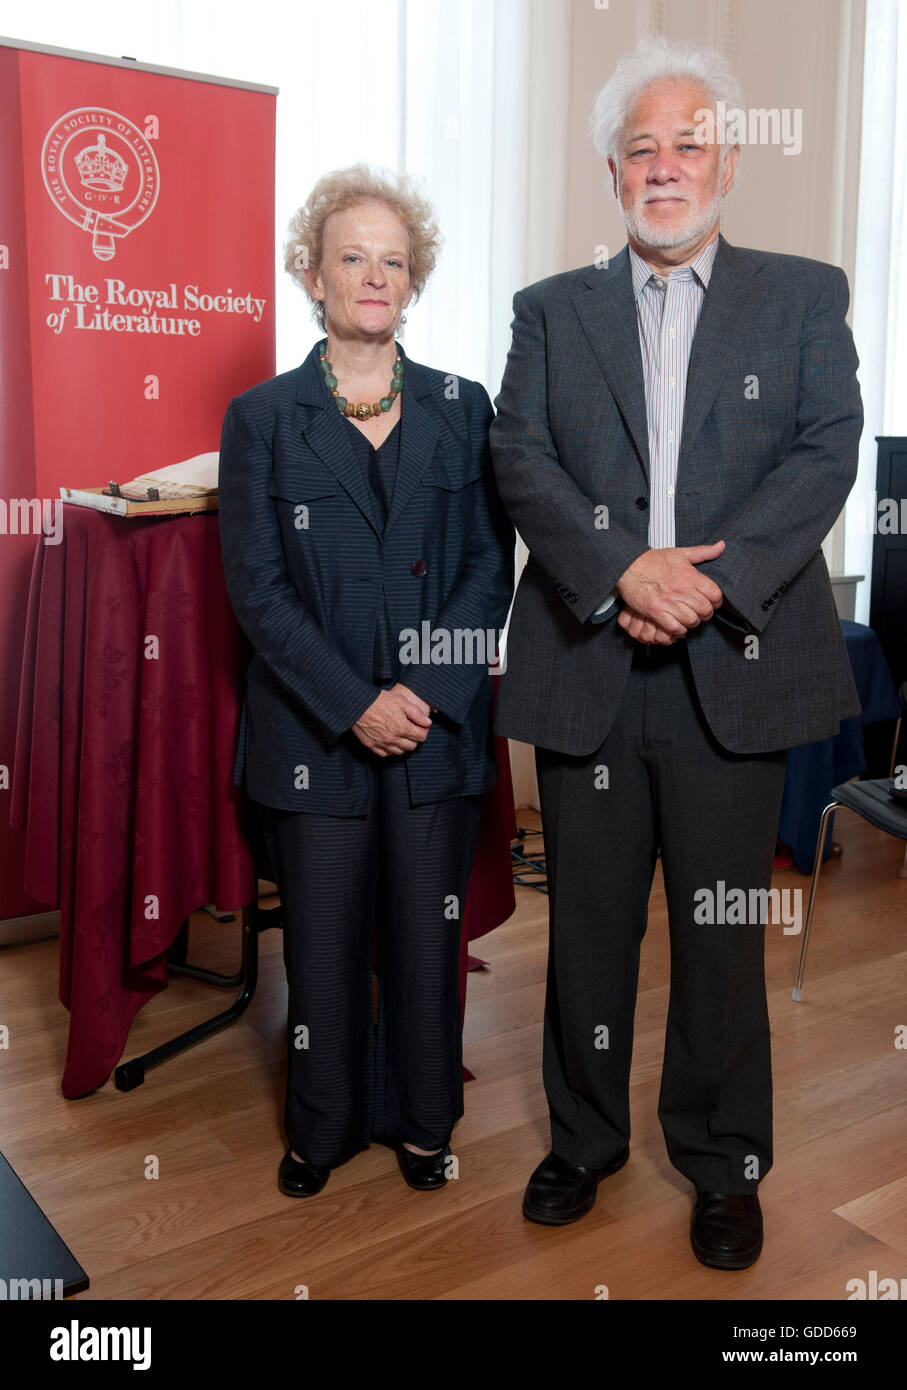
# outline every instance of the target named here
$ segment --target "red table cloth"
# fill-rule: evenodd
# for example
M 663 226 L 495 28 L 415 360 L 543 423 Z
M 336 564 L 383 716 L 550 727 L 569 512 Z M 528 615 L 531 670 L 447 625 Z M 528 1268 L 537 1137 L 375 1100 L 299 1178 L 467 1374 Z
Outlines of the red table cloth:
M 255 896 L 255 869 L 245 833 L 246 793 L 231 782 L 249 649 L 226 595 L 217 514 L 125 519 L 67 503 L 61 544 L 37 542 L 30 585 L 9 822 L 26 833 L 24 889 L 33 898 L 61 908 L 59 997 L 71 1014 L 62 1093 L 72 1099 L 103 1085 L 122 1055 L 131 1021 L 139 1009 L 167 984 L 166 956 L 187 916 L 208 902 L 225 911 L 240 909 Z M 496 926 L 515 910 L 509 850 L 515 828 L 507 744 L 498 739 L 499 781 L 486 800 L 462 932 L 461 999 L 465 1006 L 466 943 Z

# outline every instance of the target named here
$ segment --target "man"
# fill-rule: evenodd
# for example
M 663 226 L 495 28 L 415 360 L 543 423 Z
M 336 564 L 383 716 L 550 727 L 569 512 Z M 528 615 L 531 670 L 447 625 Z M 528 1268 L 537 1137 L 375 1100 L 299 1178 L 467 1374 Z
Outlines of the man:
M 670 924 L 671 980 L 659 1113 L 670 1160 L 696 1187 L 690 1241 L 700 1261 L 719 1268 L 746 1268 L 763 1248 L 758 1187 L 772 1163 L 771 1062 L 764 975 L 764 930 L 787 747 L 833 735 L 859 708 L 821 547 L 854 481 L 862 419 L 844 273 L 817 261 L 736 248 L 718 234 L 722 201 L 732 186 L 740 148 L 715 143 L 703 114 L 743 105 L 736 79 L 717 53 L 658 40 L 646 42 L 621 63 L 596 105 L 595 134 L 622 209 L 629 243 L 609 263 L 555 275 L 514 295 L 513 338 L 490 437 L 500 495 L 531 553 L 515 598 L 497 709 L 497 732 L 535 745 L 550 895 L 550 946 L 544 1031 L 544 1078 L 551 1119 L 552 1150 L 531 1176 L 522 1210 L 533 1221 L 564 1225 L 591 1210 L 599 1181 L 626 1163 L 630 1133 L 628 1091 L 640 946 L 657 852 L 661 853 Z M 744 891 L 727 917 L 714 905 L 733 889 Z

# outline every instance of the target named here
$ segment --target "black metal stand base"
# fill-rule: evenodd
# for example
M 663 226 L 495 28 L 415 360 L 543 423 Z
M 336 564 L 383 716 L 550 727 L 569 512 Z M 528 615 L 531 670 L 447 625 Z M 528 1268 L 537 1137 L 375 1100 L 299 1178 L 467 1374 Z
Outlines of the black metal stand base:
M 187 964 L 188 920 L 183 925 L 168 956 L 168 966 L 171 973 L 184 975 L 221 988 L 242 988 L 230 1007 L 144 1054 L 121 1064 L 114 1071 L 115 1087 L 121 1091 L 129 1091 L 143 1084 L 146 1071 L 197 1044 L 236 1021 L 248 1006 L 254 994 L 258 976 L 258 935 L 270 926 L 283 926 L 282 907 L 264 910 L 258 905 L 256 884 L 256 898 L 242 910 L 242 959 L 239 973 L 229 976 Z
M 525 842 L 528 835 L 541 837 L 542 831 L 527 830 L 523 827 L 518 827 L 516 839 L 511 846 L 511 854 L 513 869 L 513 881 L 516 885 L 529 887 L 544 894 L 548 894 L 547 869 L 544 852 L 534 854 L 527 851 Z

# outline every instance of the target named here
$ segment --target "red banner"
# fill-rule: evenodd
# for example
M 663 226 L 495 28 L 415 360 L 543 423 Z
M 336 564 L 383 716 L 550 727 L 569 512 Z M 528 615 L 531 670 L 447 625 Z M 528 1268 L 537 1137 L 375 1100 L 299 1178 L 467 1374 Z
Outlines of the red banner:
M 0 694 L 0 918 L 47 910 L 22 892 L 22 836 L 7 823 L 27 585 L 36 544 L 59 544 L 66 511 L 59 499 L 60 484 L 81 487 L 122 480 L 218 448 L 221 422 L 230 397 L 274 373 L 274 93 L 214 81 L 0 45 L 0 176 L 4 193 L 0 215 Z

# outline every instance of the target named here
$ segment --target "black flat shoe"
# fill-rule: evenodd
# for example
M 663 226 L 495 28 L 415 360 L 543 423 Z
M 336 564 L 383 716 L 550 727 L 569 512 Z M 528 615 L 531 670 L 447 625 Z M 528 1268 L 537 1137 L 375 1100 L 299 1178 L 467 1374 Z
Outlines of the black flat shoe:
M 752 1265 L 760 1255 L 763 1243 L 763 1221 L 758 1197 L 754 1194 L 734 1194 L 697 1190 L 691 1225 L 691 1243 L 693 1251 L 699 1261 L 707 1266 L 725 1269 L 741 1269 Z
M 437 1153 L 426 1155 L 415 1154 L 401 1143 L 396 1146 L 396 1151 L 400 1168 L 407 1183 L 416 1190 L 432 1190 L 444 1187 L 447 1180 L 446 1164 L 451 1152 L 449 1144 L 442 1147 Z
M 541 1224 L 562 1225 L 576 1220 L 587 1214 L 595 1203 L 598 1183 L 605 1177 L 617 1172 L 629 1159 L 629 1146 L 605 1167 L 597 1168 L 572 1165 L 551 1152 L 532 1174 L 524 1196 L 522 1211 L 525 1217 Z
M 278 1188 L 284 1195 L 292 1197 L 307 1197 L 320 1192 L 328 1180 L 331 1168 L 327 1165 L 314 1164 L 304 1161 L 298 1161 L 292 1157 L 292 1150 L 288 1149 L 279 1166 L 278 1175 Z

